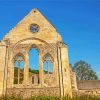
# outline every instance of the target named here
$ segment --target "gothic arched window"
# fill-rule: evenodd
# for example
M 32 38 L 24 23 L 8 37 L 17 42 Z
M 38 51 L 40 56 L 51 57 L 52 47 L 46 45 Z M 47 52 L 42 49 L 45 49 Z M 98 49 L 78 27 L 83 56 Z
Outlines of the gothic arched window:
M 24 75 L 24 60 L 22 56 L 20 55 L 19 55 L 15 57 L 14 62 L 14 84 L 22 84 L 23 83 Z
M 49 54 L 45 56 L 44 63 L 44 73 L 47 74 L 52 74 L 53 72 L 53 62 L 52 58 Z

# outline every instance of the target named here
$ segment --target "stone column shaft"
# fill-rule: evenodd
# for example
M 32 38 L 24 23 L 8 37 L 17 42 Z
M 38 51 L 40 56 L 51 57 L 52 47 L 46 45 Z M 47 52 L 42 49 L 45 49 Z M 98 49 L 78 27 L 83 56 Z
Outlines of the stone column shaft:
M 25 55 L 24 68 L 24 84 L 28 85 L 29 83 L 29 56 L 27 52 Z
M 43 69 L 43 63 L 41 54 L 39 54 L 39 79 L 41 86 L 44 82 L 44 77 L 43 72 L 44 74 Z
M 58 47 L 58 56 L 57 54 L 58 58 L 58 62 L 59 74 L 59 80 L 60 84 L 59 82 L 60 88 L 60 94 L 62 98 L 64 96 L 64 93 L 63 83 L 62 79 L 63 81 L 62 73 L 62 69 L 61 60 L 61 56 L 60 47 Z

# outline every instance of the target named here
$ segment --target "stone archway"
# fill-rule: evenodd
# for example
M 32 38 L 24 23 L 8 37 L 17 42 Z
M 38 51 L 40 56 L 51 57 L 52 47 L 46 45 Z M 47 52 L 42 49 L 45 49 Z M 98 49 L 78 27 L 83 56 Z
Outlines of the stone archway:
M 33 47 L 32 45 L 29 51 L 29 83 L 32 84 L 30 83 L 35 84 L 39 84 L 39 79 L 40 81 L 39 76 L 39 69 L 40 71 L 39 64 L 39 51 L 36 46 L 33 45 Z

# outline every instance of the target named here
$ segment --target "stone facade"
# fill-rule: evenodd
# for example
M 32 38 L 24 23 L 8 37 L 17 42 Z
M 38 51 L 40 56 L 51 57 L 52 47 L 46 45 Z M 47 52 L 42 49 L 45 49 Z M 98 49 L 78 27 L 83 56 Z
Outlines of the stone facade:
M 72 84 L 77 84 L 73 82 L 77 81 L 75 79 L 75 74 L 71 75 L 69 63 L 68 58 L 68 49 L 67 45 L 64 44 L 60 35 L 56 30 L 47 20 L 37 9 L 34 9 L 8 33 L 7 34 L 0 43 L 0 75 L 3 77 L 0 77 L 0 95 L 6 95 L 4 94 L 10 95 L 14 94 L 15 95 L 27 94 L 26 96 L 48 95 L 53 96 L 68 96 L 72 97 Z M 36 48 L 39 52 L 39 75 L 33 74 L 30 76 L 29 69 L 29 52 L 31 48 Z M 17 78 L 13 75 L 15 74 L 14 63 L 17 61 L 24 61 L 24 70 L 22 70 L 23 74 L 23 75 L 21 83 L 19 81 L 20 81 L 20 77 L 18 73 L 17 81 L 18 80 L 18 84 L 14 84 L 14 80 Z M 43 63 L 47 55 L 49 55 L 53 63 L 53 71 L 52 73 L 48 75 L 43 73 Z M 36 84 L 32 84 L 31 79 L 33 79 L 35 83 Z M 17 56 L 21 56 L 21 58 L 22 59 L 18 60 Z M 20 68 L 18 68 L 17 71 L 20 72 Z M 71 77 L 74 76 L 74 77 L 72 80 Z M 76 90 L 77 88 L 75 87 L 74 89 Z
M 85 96 L 83 95 L 94 96 L 100 96 L 100 80 L 84 80 L 82 81 L 77 81 L 78 95 L 82 95 Z

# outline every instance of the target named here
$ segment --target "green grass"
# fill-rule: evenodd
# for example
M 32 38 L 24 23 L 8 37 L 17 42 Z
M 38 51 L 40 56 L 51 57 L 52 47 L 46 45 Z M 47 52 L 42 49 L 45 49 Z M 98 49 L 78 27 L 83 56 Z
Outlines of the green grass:
M 85 97 L 87 96 L 79 97 L 68 98 L 66 97 L 61 98 L 59 97 L 31 97 L 28 99 L 23 99 L 19 97 L 13 97 L 15 96 L 10 97 L 4 96 L 5 97 L 0 97 L 0 100 L 100 100 L 100 97 Z

